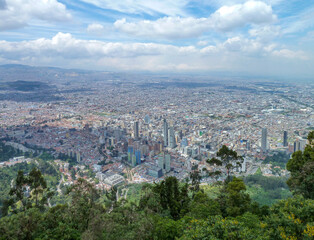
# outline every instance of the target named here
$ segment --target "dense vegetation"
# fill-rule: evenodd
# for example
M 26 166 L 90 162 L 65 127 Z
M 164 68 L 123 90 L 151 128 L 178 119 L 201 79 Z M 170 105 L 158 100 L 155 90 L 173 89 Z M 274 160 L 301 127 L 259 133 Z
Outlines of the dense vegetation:
M 9 159 L 14 157 L 23 156 L 24 154 L 23 152 L 18 149 L 16 149 L 13 147 L 9 145 L 5 145 L 5 143 L 1 141 L 0 142 L 0 162 L 8 161 Z
M 200 186 L 197 176 L 192 177 L 196 179 L 190 184 L 180 182 L 174 177 L 169 177 L 159 183 L 142 185 L 141 195 L 138 201 L 132 202 L 124 199 L 116 201 L 116 188 L 108 192 L 101 192 L 93 188 L 91 184 L 81 178 L 67 192 L 69 203 L 48 207 L 49 193 L 44 180 L 37 169 L 33 170 L 28 174 L 19 173 L 10 192 L 11 206 L 1 209 L 6 216 L 0 219 L 0 239 L 132 239 L 179 239 L 183 240 L 192 239 L 212 240 L 216 239 L 245 240 L 253 239 L 259 240 L 300 239 L 309 240 L 314 238 L 314 213 L 313 172 L 306 171 L 314 164 L 314 156 L 313 135 L 309 134 L 309 144 L 305 151 L 294 154 L 288 163 L 287 167 L 291 174 L 288 184 L 294 196 L 287 199 L 279 201 L 270 206 L 263 206 L 252 200 L 246 190 L 246 186 L 243 180 L 230 175 L 227 181 L 223 183 L 217 183 L 218 192 L 214 195 L 207 195 Z M 271 179 L 269 183 L 275 186 L 268 186 L 263 181 L 263 177 L 248 177 L 245 182 L 259 185 L 270 190 L 274 190 L 285 186 L 283 182 Z M 30 187 L 29 195 L 24 194 L 23 189 L 26 185 Z
M 292 195 L 286 183 L 287 179 L 283 177 L 266 177 L 260 174 L 254 174 L 256 175 L 251 175 L 244 178 L 244 181 L 247 186 L 247 191 L 252 199 L 260 204 L 265 205 L 271 205 L 278 200 L 282 199 L 286 199 Z
M 272 167 L 278 166 L 283 169 L 285 169 L 285 167 L 289 159 L 289 155 L 287 153 L 283 152 L 278 152 L 271 156 L 267 156 L 265 160 L 263 162 L 267 164 L 268 163 L 272 164 L 274 166 Z
M 4 201 L 8 199 L 9 194 L 11 187 L 13 183 L 12 179 L 15 179 L 19 171 L 23 171 L 26 174 L 30 173 L 34 168 L 38 168 L 44 176 L 46 180 L 48 187 L 55 187 L 60 179 L 60 175 L 58 171 L 50 164 L 48 162 L 44 161 L 41 159 L 36 159 L 36 164 L 34 161 L 30 163 L 26 163 L 26 162 L 16 164 L 13 166 L 0 168 L 0 207 L 2 207 Z M 1 217 L 1 212 L 0 215 Z

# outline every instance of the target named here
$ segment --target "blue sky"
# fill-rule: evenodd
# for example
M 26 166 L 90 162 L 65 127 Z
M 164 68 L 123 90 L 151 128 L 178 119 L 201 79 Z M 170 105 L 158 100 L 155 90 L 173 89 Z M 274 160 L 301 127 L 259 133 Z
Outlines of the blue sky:
M 139 71 L 150 72 L 227 74 L 268 77 L 293 78 L 314 78 L 314 0 L 249 0 L 114 0 L 0 0 L 0 64 L 14 63 L 34 65 L 54 66 L 68 68 L 79 68 L 109 71 Z

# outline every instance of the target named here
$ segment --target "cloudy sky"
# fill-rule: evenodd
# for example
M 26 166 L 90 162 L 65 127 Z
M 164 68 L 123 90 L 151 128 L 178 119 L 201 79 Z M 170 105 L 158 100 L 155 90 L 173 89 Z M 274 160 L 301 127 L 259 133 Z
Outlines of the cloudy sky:
M 290 78 L 309 78 L 314 76 L 314 0 L 164 0 L 0 0 L 0 64 L 15 63 L 33 65 L 91 69 L 110 71 L 134 71 L 180 73 L 214 73 L 239 75 Z

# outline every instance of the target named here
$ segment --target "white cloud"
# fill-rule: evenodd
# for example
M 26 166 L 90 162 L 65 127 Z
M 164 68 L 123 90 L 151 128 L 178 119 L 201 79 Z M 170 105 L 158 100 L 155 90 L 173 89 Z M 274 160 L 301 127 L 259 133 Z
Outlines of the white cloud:
M 204 46 L 208 45 L 208 41 L 202 40 L 200 41 L 198 41 L 197 44 L 199 46 Z
M 83 0 L 83 1 L 105 9 L 109 9 L 118 11 L 126 13 L 133 13 L 131 14 L 144 13 L 154 15 L 157 13 L 166 15 L 171 16 L 185 16 L 184 6 L 190 1 L 186 0 L 182 0 L 178 1 L 172 0 L 120 0 L 116 1 L 110 0 Z
M 181 55 L 189 54 L 196 50 L 193 46 L 183 47 L 179 47 L 171 45 L 148 43 L 129 43 L 109 42 L 105 42 L 93 40 L 82 40 L 74 38 L 68 33 L 59 33 L 51 39 L 42 38 L 30 41 L 14 42 L 0 41 L 0 56 L 10 58 L 21 58 L 29 56 L 39 57 L 44 56 L 61 56 L 66 59 L 75 58 L 94 58 L 108 57 L 127 58 L 148 55 L 158 55 L 170 52 Z
M 257 27 L 250 30 L 249 31 L 250 36 L 255 37 L 261 41 L 266 42 L 268 42 L 281 35 L 281 30 L 279 26 L 274 26 L 266 25 L 268 26 Z
M 237 28 L 242 27 L 248 24 L 261 24 L 270 23 L 276 19 L 276 16 L 273 14 L 271 6 L 259 1 L 249 1 L 243 4 L 238 4 L 230 6 L 223 6 L 207 18 L 196 18 L 190 17 L 186 18 L 178 17 L 164 17 L 157 20 L 156 21 L 144 20 L 136 22 L 128 22 L 124 19 L 117 20 L 114 24 L 115 28 L 122 32 L 136 36 L 153 37 L 157 37 L 171 39 L 186 38 L 190 38 L 199 36 L 205 32 L 212 30 L 225 31 L 230 31 Z
M 269 23 L 273 22 L 276 18 L 272 11 L 272 7 L 260 1 L 249 1 L 243 4 L 238 4 L 230 6 L 224 6 L 219 9 L 211 16 L 211 20 L 216 28 L 222 31 L 229 31 L 236 28 L 244 26 L 247 24 L 260 24 Z
M 304 53 L 306 52 L 300 51 L 294 51 L 287 49 L 280 49 L 282 50 L 277 50 L 273 51 L 273 55 L 276 56 L 291 59 L 298 59 L 303 60 L 307 60 L 310 58 Z
M 171 39 L 186 38 L 199 36 L 201 34 L 205 31 L 209 29 L 208 18 L 200 18 L 198 19 L 190 17 L 189 18 L 173 17 L 165 17 L 159 19 L 156 21 L 150 21 L 146 20 L 140 21 L 136 23 L 129 23 L 124 19 L 117 20 L 114 24 L 115 28 L 123 32 L 136 36 L 162 37 Z
M 240 36 L 236 36 L 236 37 L 229 38 L 224 42 L 220 43 L 215 46 L 212 45 L 202 48 L 201 51 L 202 54 L 209 54 L 209 55 L 214 53 L 229 54 L 240 54 L 243 56 L 255 57 L 260 57 L 265 56 L 272 52 L 275 47 L 273 44 L 266 44 L 256 39 L 250 39 L 244 38 Z
M 87 28 L 87 32 L 91 33 L 92 34 L 100 35 L 104 33 L 104 26 L 100 24 L 96 23 L 91 23 L 93 24 L 89 24 Z
M 2 10 L 0 10 L 1 16 L 0 26 L 0 30 L 6 30 L 20 28 L 26 26 L 32 19 L 36 19 L 46 21 L 60 22 L 69 20 L 71 17 L 70 13 L 67 12 L 65 5 L 61 3 L 56 0 L 12 0 L 6 1 L 6 7 Z M 3 0 L 2 3 L 5 3 Z
M 142 70 L 158 72 L 159 71 L 209 71 L 218 69 L 222 71 L 247 71 L 252 69 L 250 67 L 254 62 L 255 66 L 254 71 L 269 62 L 274 61 L 274 67 L 283 61 L 278 61 L 278 57 L 287 59 L 287 63 L 301 62 L 298 59 L 309 60 L 304 53 L 300 51 L 296 52 L 286 49 L 281 49 L 277 46 L 260 42 L 256 39 L 249 39 L 241 37 L 234 37 L 216 45 L 207 46 L 202 48 L 198 48 L 194 46 L 186 46 L 180 47 L 168 44 L 144 43 L 132 43 L 110 42 L 91 40 L 85 40 L 74 38 L 70 33 L 59 33 L 50 39 L 44 38 L 28 41 L 16 42 L 0 41 L 0 63 L 17 63 L 37 65 L 48 65 L 66 67 L 86 68 L 104 70 Z

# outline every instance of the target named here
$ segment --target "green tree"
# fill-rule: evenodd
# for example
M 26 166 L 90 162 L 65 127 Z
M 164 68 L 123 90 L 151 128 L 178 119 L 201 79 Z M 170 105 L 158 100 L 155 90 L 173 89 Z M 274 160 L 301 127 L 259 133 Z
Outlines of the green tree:
M 204 193 L 200 191 L 199 192 L 195 194 L 192 201 L 191 202 L 189 210 L 189 216 L 190 216 L 197 219 L 205 219 L 209 217 L 210 216 L 221 215 L 220 208 L 218 201 L 211 199 Z
M 45 189 L 47 189 L 47 184 L 40 170 L 36 168 L 33 168 L 28 177 L 27 183 L 29 186 L 31 190 L 32 195 L 34 195 L 35 199 L 35 205 L 38 206 L 39 206 L 39 195 L 42 195 Z
M 314 199 L 314 173 L 313 175 L 314 169 L 314 148 L 313 141 L 314 131 L 309 133 L 308 138 L 309 144 L 307 144 L 303 152 L 302 151 L 298 151 L 292 154 L 292 158 L 288 162 L 286 168 L 290 171 L 291 175 L 287 182 L 289 187 L 294 194 L 302 194 L 305 198 L 309 198 Z
M 21 170 L 19 170 L 15 181 L 15 185 L 11 188 L 9 194 L 11 197 L 10 199 L 6 200 L 4 204 L 2 210 L 2 214 L 7 216 L 10 206 L 13 213 L 17 213 L 19 209 L 25 211 L 26 208 L 29 203 L 27 199 L 25 197 L 26 185 L 28 181 L 27 177 L 24 176 L 24 172 Z M 22 206 L 19 208 L 17 203 L 20 203 Z
M 242 156 L 238 156 L 237 152 L 230 149 L 225 145 L 223 145 L 219 150 L 217 153 L 218 160 L 217 158 L 213 158 L 209 160 L 207 160 L 208 163 L 212 165 L 215 164 L 219 166 L 220 166 L 224 165 L 227 170 L 227 180 L 230 181 L 230 171 L 235 168 L 239 167 L 243 161 L 243 160 Z
M 249 211 L 251 202 L 250 197 L 246 192 L 245 194 L 246 188 L 246 187 L 242 179 L 237 178 L 233 177 L 232 181 L 228 182 L 224 186 L 220 191 L 220 193 L 217 199 L 219 203 L 221 212 L 223 217 L 231 216 L 234 217 L 241 215 L 248 211 Z
M 154 185 L 150 190 L 146 188 L 147 192 L 140 201 L 140 207 L 143 209 L 148 209 L 148 211 L 153 211 L 157 213 L 163 214 L 164 216 L 168 216 L 176 220 L 183 216 L 187 212 L 190 199 L 188 195 L 188 184 L 181 185 L 176 177 L 168 177 L 159 183 Z
M 193 191 L 193 195 L 194 194 L 200 190 L 200 183 L 201 177 L 198 170 L 195 170 L 190 173 L 191 185 L 190 189 Z
M 9 193 L 10 198 L 4 202 L 2 209 L 2 214 L 7 216 L 8 212 L 16 213 L 33 207 L 40 208 L 42 211 L 48 203 L 49 199 L 55 194 L 47 188 L 47 184 L 44 178 L 39 169 L 33 168 L 29 174 L 25 175 L 21 169 L 18 173 L 15 181 Z
M 228 183 L 227 188 L 228 197 L 227 198 L 227 214 L 230 216 L 237 216 L 242 214 L 249 210 L 250 205 L 251 201 L 249 196 L 246 192 L 245 194 L 246 187 L 242 179 L 241 179 L 234 177 L 231 182 Z

